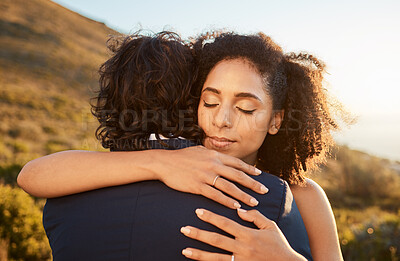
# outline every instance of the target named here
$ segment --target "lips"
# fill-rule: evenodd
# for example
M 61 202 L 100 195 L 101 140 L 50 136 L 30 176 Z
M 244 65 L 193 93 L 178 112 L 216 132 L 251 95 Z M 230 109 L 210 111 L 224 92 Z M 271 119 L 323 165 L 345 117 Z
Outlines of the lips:
M 213 136 L 213 137 L 209 137 L 208 136 L 210 144 L 216 148 L 223 149 L 228 147 L 236 141 L 223 137 L 221 137 Z

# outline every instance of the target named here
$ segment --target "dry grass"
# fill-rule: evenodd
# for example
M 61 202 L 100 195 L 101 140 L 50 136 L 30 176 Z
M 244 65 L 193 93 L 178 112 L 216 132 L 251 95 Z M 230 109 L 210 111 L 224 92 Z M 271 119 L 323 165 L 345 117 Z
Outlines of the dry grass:
M 47 0 L 34 0 L 30 1 L 16 0 L 5 0 L 0 3 L 0 114 L 2 121 L 0 128 L 0 132 L 3 137 L 0 146 L 2 163 L 13 162 L 31 158 L 27 155 L 42 155 L 64 149 L 84 148 L 91 149 L 101 149 L 94 139 L 95 121 L 90 114 L 89 98 L 93 96 L 93 90 L 97 90 L 97 71 L 100 64 L 106 60 L 108 56 L 105 44 L 109 34 L 119 34 L 108 28 L 103 24 L 89 19 Z

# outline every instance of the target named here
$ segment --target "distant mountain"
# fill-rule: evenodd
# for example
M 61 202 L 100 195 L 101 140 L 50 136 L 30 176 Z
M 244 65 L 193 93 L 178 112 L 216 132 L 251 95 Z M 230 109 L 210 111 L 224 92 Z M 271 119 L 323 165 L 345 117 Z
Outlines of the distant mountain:
M 48 0 L 1 0 L 0 5 L 0 155 L 0 161 L 25 161 L 30 158 L 63 149 L 74 148 L 94 148 L 94 134 L 95 123 L 89 112 L 89 98 L 94 95 L 92 91 L 96 89 L 98 77 L 97 72 L 99 67 L 108 57 L 105 43 L 110 35 L 120 34 L 109 28 L 102 23 L 89 19 Z

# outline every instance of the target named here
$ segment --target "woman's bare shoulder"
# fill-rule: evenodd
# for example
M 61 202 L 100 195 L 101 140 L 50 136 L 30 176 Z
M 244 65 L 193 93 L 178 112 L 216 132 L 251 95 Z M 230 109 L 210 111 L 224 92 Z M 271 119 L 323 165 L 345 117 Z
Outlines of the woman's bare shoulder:
M 291 185 L 290 187 L 297 205 L 305 222 L 316 222 L 322 218 L 328 222 L 334 222 L 334 219 L 330 203 L 324 191 L 320 185 L 311 179 L 307 178 L 305 185 Z
M 342 260 L 340 248 L 338 240 L 336 224 L 332 209 L 329 201 L 324 191 L 320 185 L 311 179 L 306 179 L 306 183 L 302 186 L 298 185 L 290 185 L 297 206 L 303 219 L 307 231 L 314 260 Z
M 324 191 L 320 185 L 316 182 L 309 178 L 306 178 L 306 180 L 305 184 L 301 185 L 290 185 L 290 188 L 295 197 L 297 196 L 300 200 L 313 201 L 317 201 L 321 200 L 323 201 L 328 200 Z

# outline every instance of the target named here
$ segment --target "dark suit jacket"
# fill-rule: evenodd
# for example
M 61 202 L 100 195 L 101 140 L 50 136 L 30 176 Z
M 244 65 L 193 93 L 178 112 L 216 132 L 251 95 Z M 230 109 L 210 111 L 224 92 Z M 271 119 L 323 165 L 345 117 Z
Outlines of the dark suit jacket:
M 236 210 L 230 209 L 202 196 L 175 191 L 158 181 L 146 181 L 125 185 L 105 188 L 57 198 L 48 199 L 44 208 L 43 222 L 52 250 L 53 257 L 55 261 L 88 260 L 188 260 L 181 254 L 182 248 L 191 247 L 213 252 L 230 253 L 189 238 L 180 233 L 180 227 L 190 225 L 206 230 L 228 235 L 223 231 L 199 219 L 195 213 L 195 208 L 205 208 L 249 227 L 256 228 L 255 224 L 244 221 L 238 217 Z M 289 187 L 285 181 L 268 173 L 253 177 L 270 188 L 267 194 L 261 195 L 239 185 L 241 189 L 253 196 L 261 203 L 255 208 L 270 219 L 276 222 L 293 248 L 305 257 L 312 261 L 307 232 Z M 177 148 L 182 148 L 191 145 L 186 140 L 172 139 L 167 142 Z M 153 148 L 162 148 L 156 141 L 152 143 Z M 244 209 L 252 209 L 243 204 L 241 204 Z

